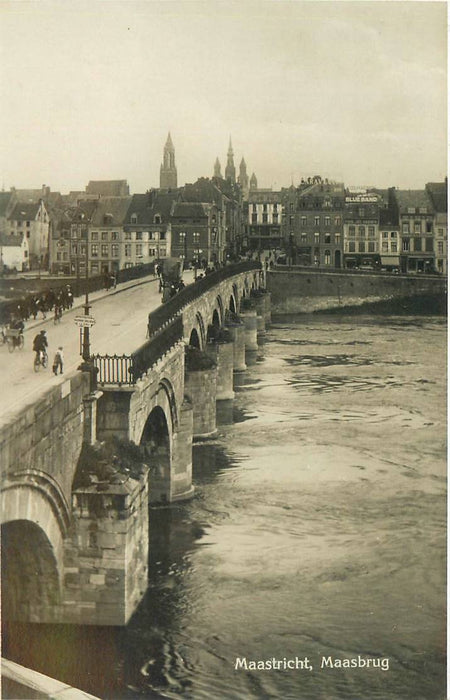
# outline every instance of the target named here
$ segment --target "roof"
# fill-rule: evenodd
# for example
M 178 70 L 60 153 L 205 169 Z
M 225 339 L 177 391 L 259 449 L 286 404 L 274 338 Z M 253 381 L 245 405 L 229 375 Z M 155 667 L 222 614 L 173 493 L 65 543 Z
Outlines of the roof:
M 195 202 L 199 203 L 206 202 L 213 202 L 220 207 L 222 206 L 224 192 L 214 183 L 219 182 L 220 178 L 214 178 L 215 182 L 213 182 L 207 178 L 199 178 L 195 183 L 185 185 L 182 189 L 182 198 L 184 202 Z M 224 194 L 227 196 L 228 192 Z
M 108 180 L 104 181 L 90 181 L 86 187 L 86 194 L 95 194 L 103 196 L 125 196 L 129 195 L 129 188 L 127 180 Z
M 257 189 L 249 192 L 248 199 L 248 203 L 267 202 L 267 203 L 274 202 L 280 202 L 282 196 L 280 191 L 274 191 L 270 189 Z
M 432 213 L 432 205 L 425 189 L 421 190 L 395 190 L 395 196 L 401 213 L 408 213 L 408 209 L 426 209 L 426 213 Z
M 8 208 L 10 205 L 12 199 L 15 195 L 11 192 L 0 192 L 0 216 L 6 216 L 7 214 Z
M 125 221 L 132 197 L 130 196 L 103 197 L 96 202 L 96 206 L 92 216 L 92 224 L 97 226 L 108 225 L 116 225 L 121 226 Z
M 155 216 L 161 216 L 161 223 L 165 224 L 169 222 L 172 205 L 179 195 L 178 190 L 167 192 L 161 192 L 157 190 L 152 190 L 145 194 L 136 194 L 131 197 L 127 213 L 125 219 L 125 223 L 132 224 L 131 217 L 137 214 L 137 223 L 143 225 L 151 225 L 155 223 Z
M 0 232 L 0 245 L 7 247 L 21 247 L 23 240 L 23 234 L 17 234 L 13 235 L 1 234 Z
M 207 215 L 207 204 L 203 203 L 191 202 L 174 202 L 172 207 L 172 211 L 171 213 L 173 218 L 205 218 Z
M 8 217 L 9 220 L 35 220 L 40 207 L 40 203 L 30 202 L 17 202 L 12 212 Z
M 388 209 L 379 209 L 379 227 L 387 227 L 394 228 L 399 226 L 398 217 L 396 212 L 392 209 L 386 208 Z
M 437 183 L 427 183 L 426 189 L 432 201 L 435 212 L 440 213 L 447 213 L 448 202 L 447 201 L 447 182 L 441 182 Z

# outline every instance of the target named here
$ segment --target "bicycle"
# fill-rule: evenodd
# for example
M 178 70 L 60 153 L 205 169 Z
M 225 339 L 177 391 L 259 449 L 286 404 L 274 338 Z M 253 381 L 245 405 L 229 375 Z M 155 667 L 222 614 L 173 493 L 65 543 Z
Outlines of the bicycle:
M 41 366 L 45 369 L 48 365 L 48 356 L 46 352 L 44 351 L 40 351 L 36 353 L 34 360 L 34 371 L 37 372 L 39 371 Z
M 24 347 L 24 337 L 23 332 L 19 329 L 6 329 L 8 330 L 4 333 L 5 337 L 5 341 L 8 346 L 8 349 L 11 354 L 17 348 L 21 351 Z

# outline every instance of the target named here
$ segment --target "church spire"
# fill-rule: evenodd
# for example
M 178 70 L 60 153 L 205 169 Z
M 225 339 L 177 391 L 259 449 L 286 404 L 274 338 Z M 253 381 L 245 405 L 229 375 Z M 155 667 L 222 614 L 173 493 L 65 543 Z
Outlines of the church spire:
M 229 182 L 236 183 L 236 172 L 234 164 L 234 157 L 231 139 L 231 136 L 230 136 L 228 152 L 227 153 L 227 165 L 225 169 L 225 179 L 231 181 Z
M 172 189 L 177 188 L 177 170 L 175 164 L 175 151 L 170 132 L 169 133 L 164 147 L 163 158 L 163 162 L 160 168 L 160 189 Z
M 214 177 L 221 178 L 222 178 L 220 160 L 219 162 L 219 158 L 217 156 L 214 166 Z

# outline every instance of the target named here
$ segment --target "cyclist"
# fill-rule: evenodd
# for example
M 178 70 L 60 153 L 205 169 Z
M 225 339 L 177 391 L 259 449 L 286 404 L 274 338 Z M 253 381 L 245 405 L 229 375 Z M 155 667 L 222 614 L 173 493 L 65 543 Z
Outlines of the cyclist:
M 46 335 L 46 331 L 41 329 L 40 333 L 35 336 L 33 343 L 33 349 L 36 353 L 36 361 L 41 362 L 43 356 L 46 351 L 47 346 L 48 348 L 48 341 Z

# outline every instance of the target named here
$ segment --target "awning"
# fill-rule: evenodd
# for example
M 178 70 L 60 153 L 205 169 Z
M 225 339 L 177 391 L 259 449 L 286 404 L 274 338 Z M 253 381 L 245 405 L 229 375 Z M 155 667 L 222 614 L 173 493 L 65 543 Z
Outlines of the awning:
M 399 260 L 399 256 L 381 256 L 381 265 L 395 266 L 399 266 L 400 262 Z

